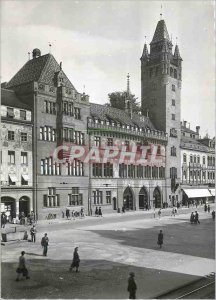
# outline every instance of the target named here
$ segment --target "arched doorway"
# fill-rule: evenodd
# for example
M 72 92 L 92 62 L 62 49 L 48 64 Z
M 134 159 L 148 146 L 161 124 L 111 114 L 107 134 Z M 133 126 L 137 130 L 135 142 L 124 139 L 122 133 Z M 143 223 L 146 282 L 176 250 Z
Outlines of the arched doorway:
M 148 195 L 147 191 L 145 187 L 142 187 L 139 193 L 139 209 L 146 209 L 147 211 L 148 207 Z
M 8 220 L 9 220 L 16 217 L 16 200 L 14 198 L 6 196 L 2 197 L 1 198 L 1 212 L 5 212 L 6 215 Z
M 156 187 L 154 190 L 153 195 L 155 208 L 161 208 L 161 193 L 159 187 Z
M 25 216 L 29 216 L 28 215 L 30 211 L 30 201 L 29 197 L 25 196 L 22 196 L 19 200 L 19 213 L 20 213 L 24 212 Z
M 129 187 L 127 187 L 124 192 L 123 197 L 123 206 L 124 206 L 126 210 L 134 210 L 134 201 L 133 192 L 131 188 Z

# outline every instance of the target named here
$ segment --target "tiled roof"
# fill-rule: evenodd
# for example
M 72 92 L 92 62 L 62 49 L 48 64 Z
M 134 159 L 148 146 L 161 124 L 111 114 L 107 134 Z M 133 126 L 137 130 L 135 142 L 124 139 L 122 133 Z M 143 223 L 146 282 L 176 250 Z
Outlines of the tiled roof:
M 102 120 L 116 122 L 122 124 L 134 126 L 136 125 L 140 128 L 150 128 L 151 130 L 155 130 L 155 128 L 151 122 L 148 117 L 135 114 L 134 113 L 131 120 L 130 116 L 123 110 L 122 110 L 108 106 L 103 105 L 94 103 L 90 103 L 90 113 L 92 117 Z
M 158 42 L 162 40 L 167 39 L 169 42 L 170 40 L 166 25 L 164 20 L 160 20 L 157 25 L 153 38 L 151 44 L 154 43 Z
M 182 136 L 181 139 L 180 147 L 185 149 L 185 148 L 189 150 L 192 150 L 205 151 L 203 152 L 211 150 L 209 147 L 199 142 L 198 140 L 194 139 L 193 139 L 189 137 Z
M 46 84 L 53 85 L 54 74 L 59 71 L 60 71 L 60 67 L 56 60 L 55 59 L 52 54 L 47 54 L 42 56 L 29 60 L 13 77 L 7 84 L 7 88 L 9 88 L 27 83 L 35 81 L 37 82 L 41 82 Z M 65 86 L 74 89 L 73 85 L 67 77 L 63 72 Z
M 31 110 L 31 108 L 27 105 L 24 103 L 22 103 L 16 95 L 14 91 L 5 89 L 1 89 L 1 104 L 7 106 L 11 107 L 20 108 L 28 110 Z

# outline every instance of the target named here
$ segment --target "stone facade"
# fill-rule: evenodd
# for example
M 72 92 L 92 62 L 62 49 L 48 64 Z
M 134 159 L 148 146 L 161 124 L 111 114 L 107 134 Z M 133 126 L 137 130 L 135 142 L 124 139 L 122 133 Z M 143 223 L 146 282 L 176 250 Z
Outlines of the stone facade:
M 22 103 L 17 98 L 14 92 L 5 90 L 2 89 L 1 94 L 2 98 L 1 113 L 1 142 L 2 146 L 1 153 L 1 212 L 5 211 L 7 215 L 13 218 L 18 217 L 21 212 L 24 212 L 26 215 L 33 210 L 34 205 L 33 200 L 33 181 L 32 158 L 32 116 L 30 108 L 28 108 Z
M 143 114 L 147 114 L 157 129 L 168 133 L 168 141 L 166 155 L 166 180 L 167 192 L 174 205 L 179 199 L 179 189 L 177 188 L 181 178 L 180 177 L 181 168 L 180 161 L 180 142 L 181 136 L 180 123 L 181 101 L 181 83 L 182 61 L 177 44 L 173 55 L 172 50 L 172 44 L 164 20 L 160 20 L 157 25 L 152 41 L 150 44 L 150 53 L 148 53 L 148 49 L 146 43 L 144 46 L 143 53 L 141 59 L 141 96 L 142 110 Z

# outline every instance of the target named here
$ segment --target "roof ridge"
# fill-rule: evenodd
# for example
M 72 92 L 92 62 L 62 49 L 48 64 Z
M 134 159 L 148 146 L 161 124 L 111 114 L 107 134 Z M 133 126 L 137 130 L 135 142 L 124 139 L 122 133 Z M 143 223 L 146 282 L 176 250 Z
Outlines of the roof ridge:
M 42 76 L 43 73 L 44 75 L 44 71 L 47 66 L 47 65 L 51 58 L 52 54 L 48 53 L 44 55 L 43 56 L 47 55 L 48 57 L 48 59 L 47 59 L 44 67 L 43 68 L 42 73 L 41 71 L 40 75 L 38 79 L 38 83 L 39 82 Z

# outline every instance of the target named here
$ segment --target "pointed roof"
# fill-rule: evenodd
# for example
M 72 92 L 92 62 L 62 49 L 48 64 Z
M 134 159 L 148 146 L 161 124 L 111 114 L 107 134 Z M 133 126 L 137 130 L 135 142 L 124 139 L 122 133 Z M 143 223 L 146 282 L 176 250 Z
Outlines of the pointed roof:
M 150 44 L 155 43 L 156 43 L 165 39 L 171 42 L 169 36 L 166 25 L 164 20 L 160 20 L 157 25 L 153 38 Z
M 181 58 L 180 54 L 179 49 L 177 44 L 175 47 L 174 56 L 174 58 L 181 59 Z
M 9 88 L 20 85 L 35 81 L 40 82 L 51 85 L 55 84 L 53 82 L 54 76 L 56 72 L 60 71 L 60 67 L 56 60 L 55 59 L 52 54 L 47 54 L 30 60 L 26 63 L 24 65 L 13 77 L 7 84 L 6 87 Z M 74 87 L 70 81 L 67 77 L 63 71 L 63 73 L 65 86 L 69 88 L 75 89 Z
M 142 57 L 148 57 L 149 56 L 148 52 L 148 48 L 146 43 L 145 42 L 143 50 Z

